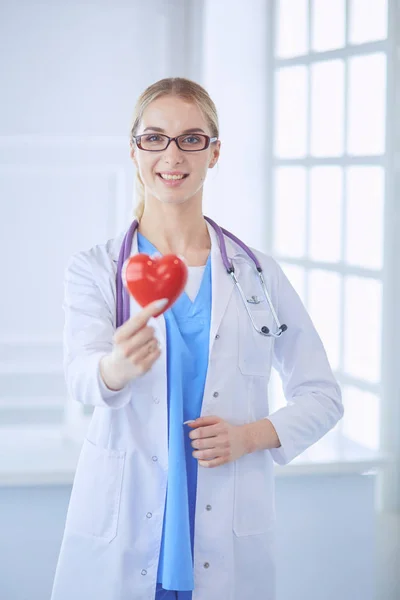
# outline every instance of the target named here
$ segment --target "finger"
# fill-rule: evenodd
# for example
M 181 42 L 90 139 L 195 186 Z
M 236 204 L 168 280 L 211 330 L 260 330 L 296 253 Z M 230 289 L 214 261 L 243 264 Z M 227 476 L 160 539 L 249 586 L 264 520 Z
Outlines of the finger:
M 194 430 L 189 433 L 189 437 L 192 439 L 196 439 L 213 438 L 217 436 L 219 432 L 219 423 L 216 423 L 216 424 L 198 428 L 198 429 Z
M 153 365 L 160 356 L 161 355 L 161 351 L 157 346 L 157 348 L 147 355 L 137 366 L 139 374 L 144 374 L 150 370 Z
M 200 450 L 199 450 L 192 452 L 192 456 L 195 458 L 202 460 L 210 460 L 227 456 L 227 453 L 221 451 L 216 448 L 210 448 L 212 449 Z
M 217 435 L 218 436 L 201 439 L 194 439 L 191 443 L 191 445 L 194 449 L 199 450 L 214 448 L 215 449 L 225 449 L 229 447 L 229 439 L 226 437 Z
M 199 460 L 198 463 L 201 467 L 211 468 L 220 466 L 229 462 L 225 457 L 220 457 L 215 459 L 209 460 Z
M 208 416 L 200 417 L 196 419 L 192 422 L 187 425 L 193 429 L 195 429 L 199 427 L 212 425 L 221 422 L 223 419 L 214 415 L 212 416 Z
M 132 363 L 133 364 L 138 365 L 147 359 L 155 350 L 160 350 L 159 345 L 156 339 L 151 339 L 147 344 L 143 346 L 129 357 Z
M 147 323 L 150 318 L 156 314 L 168 303 L 168 299 L 163 299 L 152 302 L 118 328 L 114 335 L 114 342 L 119 343 L 130 338 L 134 334 L 142 329 Z
M 142 347 L 147 345 L 151 340 L 156 340 L 155 335 L 155 328 L 147 326 L 135 334 L 132 339 L 124 343 L 121 348 L 121 351 L 124 357 L 128 358 L 130 356 L 141 349 Z

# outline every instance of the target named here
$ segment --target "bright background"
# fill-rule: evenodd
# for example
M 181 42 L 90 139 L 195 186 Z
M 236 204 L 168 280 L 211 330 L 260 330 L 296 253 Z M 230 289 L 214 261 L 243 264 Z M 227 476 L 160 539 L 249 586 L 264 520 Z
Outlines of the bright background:
M 278 554 L 278 600 L 365 600 L 398 598 L 400 563 L 400 392 L 398 383 L 400 274 L 398 269 L 400 210 L 395 192 L 399 174 L 400 127 L 397 112 L 400 85 L 399 24 L 400 6 L 393 0 L 95 0 L 89 4 L 76 1 L 1 0 L 0 5 L 0 72 L 2 79 L 0 122 L 0 238 L 2 287 L 0 321 L 0 594 L 1 600 L 43 600 L 49 597 L 78 452 L 91 412 L 68 399 L 62 369 L 63 271 L 71 253 L 102 243 L 126 228 L 132 215 L 134 171 L 129 158 L 129 125 L 136 98 L 147 85 L 165 76 L 187 76 L 205 85 L 216 103 L 220 116 L 222 153 L 218 168 L 210 172 L 205 191 L 205 213 L 255 247 L 275 255 L 312 316 L 344 394 L 345 417 L 323 440 L 286 467 L 277 467 Z M 271 398 L 274 411 L 285 403 L 276 374 L 271 380 Z

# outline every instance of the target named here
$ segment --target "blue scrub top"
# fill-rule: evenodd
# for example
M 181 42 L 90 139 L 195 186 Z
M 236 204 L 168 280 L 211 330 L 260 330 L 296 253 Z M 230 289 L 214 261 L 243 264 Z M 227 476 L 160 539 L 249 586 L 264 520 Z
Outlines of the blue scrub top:
M 193 303 L 184 291 L 171 308 L 164 313 L 167 338 L 167 382 L 169 459 L 168 482 L 157 580 L 165 590 L 189 591 L 194 589 L 193 566 L 194 528 L 198 462 L 192 455 L 193 449 L 189 436 L 190 428 L 183 422 L 200 417 L 208 364 L 209 342 L 211 314 L 211 253 L 207 261 L 199 291 Z M 151 255 L 160 255 L 156 248 L 142 234 L 138 233 L 138 251 Z

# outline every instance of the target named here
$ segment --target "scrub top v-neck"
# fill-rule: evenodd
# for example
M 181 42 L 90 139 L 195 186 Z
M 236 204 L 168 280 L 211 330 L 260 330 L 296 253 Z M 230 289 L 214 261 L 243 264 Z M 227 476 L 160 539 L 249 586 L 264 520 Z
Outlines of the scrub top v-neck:
M 189 436 L 190 428 L 182 423 L 200 416 L 208 364 L 209 342 L 211 314 L 211 255 L 209 255 L 197 294 L 193 302 L 184 291 L 170 309 L 164 313 L 167 339 L 167 379 L 169 459 L 168 482 L 157 580 L 165 590 L 189 591 L 194 589 L 193 566 L 194 528 L 198 463 L 192 455 L 193 449 Z M 142 234 L 138 233 L 138 251 L 151 255 L 160 255 L 157 249 Z

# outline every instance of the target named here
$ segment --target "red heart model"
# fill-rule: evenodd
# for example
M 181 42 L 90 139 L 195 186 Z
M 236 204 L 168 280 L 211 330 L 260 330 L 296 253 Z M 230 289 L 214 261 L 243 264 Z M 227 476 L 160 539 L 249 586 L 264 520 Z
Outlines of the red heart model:
M 139 253 L 128 258 L 124 263 L 121 274 L 124 285 L 135 300 L 143 307 L 152 302 L 159 299 L 168 298 L 169 303 L 154 316 L 157 317 L 170 308 L 183 291 L 187 282 L 188 270 L 186 265 L 181 258 L 173 254 L 166 255 L 161 257 L 151 257 L 147 254 Z

